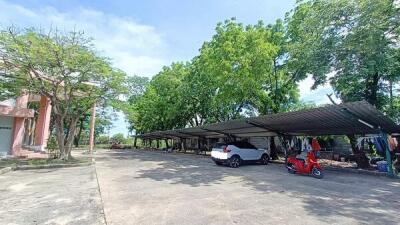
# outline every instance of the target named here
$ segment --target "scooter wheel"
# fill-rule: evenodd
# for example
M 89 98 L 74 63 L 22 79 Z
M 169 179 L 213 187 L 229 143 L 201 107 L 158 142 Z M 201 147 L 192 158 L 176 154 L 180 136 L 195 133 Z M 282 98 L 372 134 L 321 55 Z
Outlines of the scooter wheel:
M 288 173 L 293 174 L 297 173 L 296 172 L 296 171 L 293 164 L 289 164 L 287 167 Z
M 322 170 L 321 170 L 317 168 L 313 168 L 311 172 L 311 174 L 314 178 L 321 179 L 323 178 L 323 174 Z

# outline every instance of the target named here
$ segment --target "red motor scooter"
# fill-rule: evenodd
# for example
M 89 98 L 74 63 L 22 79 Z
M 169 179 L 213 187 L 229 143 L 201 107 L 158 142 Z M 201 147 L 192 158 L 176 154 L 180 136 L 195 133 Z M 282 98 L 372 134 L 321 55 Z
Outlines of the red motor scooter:
M 303 159 L 299 159 L 293 156 L 288 157 L 287 164 L 287 166 L 288 172 L 293 174 L 297 173 L 310 175 L 314 177 L 319 179 L 323 178 L 323 173 L 322 168 L 317 161 L 317 156 L 318 150 L 311 150 L 311 151 L 307 153 L 306 165 Z

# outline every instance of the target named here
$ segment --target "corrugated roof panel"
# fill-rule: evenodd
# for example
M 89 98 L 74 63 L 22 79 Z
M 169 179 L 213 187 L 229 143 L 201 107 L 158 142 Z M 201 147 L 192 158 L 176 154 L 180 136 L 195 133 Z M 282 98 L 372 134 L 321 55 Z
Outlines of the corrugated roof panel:
M 377 110 L 375 107 L 364 101 L 345 103 L 337 105 L 329 105 L 321 107 L 291 112 L 281 113 L 257 117 L 234 120 L 224 122 L 205 125 L 197 127 L 167 131 L 155 132 L 152 133 L 159 136 L 168 135 L 179 137 L 189 137 L 193 136 L 202 137 L 218 137 L 232 135 L 241 137 L 262 136 L 275 136 L 276 132 L 291 135 L 333 135 L 356 134 L 370 134 L 379 133 L 381 130 L 387 133 L 400 133 L 400 126 L 395 124 L 392 120 Z M 366 125 L 370 123 L 373 127 Z

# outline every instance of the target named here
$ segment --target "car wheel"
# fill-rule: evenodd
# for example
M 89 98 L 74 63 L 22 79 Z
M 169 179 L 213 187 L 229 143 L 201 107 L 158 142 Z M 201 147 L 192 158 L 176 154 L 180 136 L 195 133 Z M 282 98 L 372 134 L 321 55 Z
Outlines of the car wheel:
M 314 167 L 311 172 L 311 173 L 314 178 L 321 179 L 323 178 L 323 174 L 322 170 L 319 169 Z
M 222 162 L 215 161 L 215 164 L 219 166 L 223 164 Z
M 266 154 L 264 154 L 262 155 L 260 160 L 261 164 L 266 165 L 269 163 L 270 157 Z
M 241 162 L 240 158 L 237 156 L 232 156 L 229 160 L 229 166 L 233 168 L 236 168 L 240 166 Z

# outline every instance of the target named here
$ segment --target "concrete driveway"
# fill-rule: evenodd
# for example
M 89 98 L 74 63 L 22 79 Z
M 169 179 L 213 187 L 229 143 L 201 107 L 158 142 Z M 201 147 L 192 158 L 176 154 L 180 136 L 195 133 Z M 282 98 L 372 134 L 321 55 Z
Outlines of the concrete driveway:
M 66 225 L 90 225 L 105 224 L 100 196 L 97 183 L 94 166 L 79 167 L 58 169 L 47 169 L 23 171 L 15 171 L 0 175 L 0 225 L 45 225 L 49 224 Z
M 98 153 L 96 166 L 106 218 L 108 224 L 215 224 L 398 224 L 400 220 L 400 183 L 390 179 L 359 175 L 328 172 L 323 180 L 318 180 L 307 176 L 293 175 L 288 174 L 282 165 L 272 164 L 265 166 L 245 166 L 235 169 L 214 165 L 210 159 L 199 156 L 142 151 L 108 151 Z

